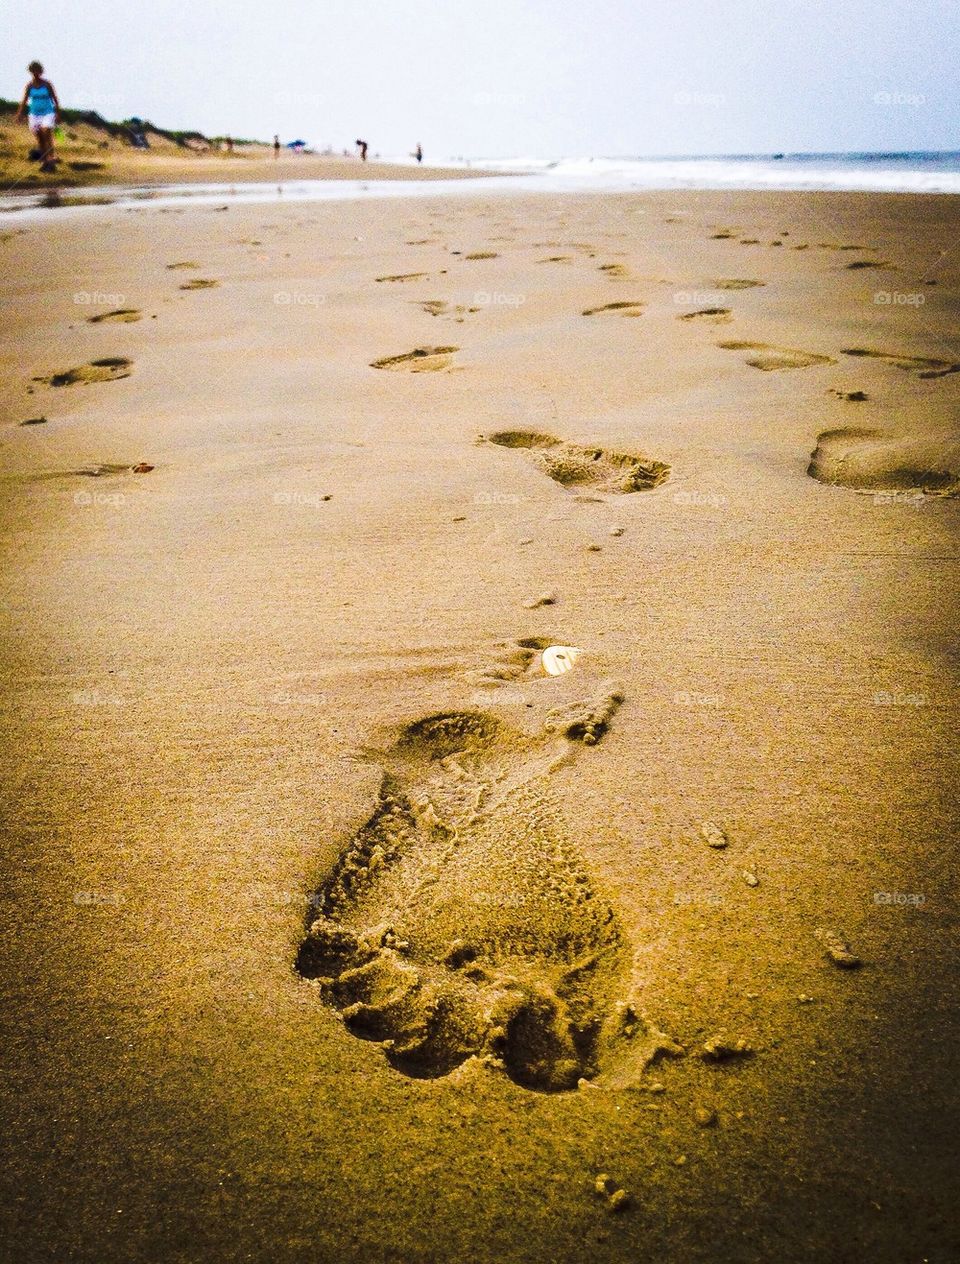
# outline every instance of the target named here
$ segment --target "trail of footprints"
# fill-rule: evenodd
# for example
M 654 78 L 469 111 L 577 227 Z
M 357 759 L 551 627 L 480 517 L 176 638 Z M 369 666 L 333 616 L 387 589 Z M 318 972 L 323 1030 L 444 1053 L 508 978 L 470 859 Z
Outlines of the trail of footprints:
M 573 1089 L 583 1077 L 614 1086 L 633 1081 L 659 1053 L 680 1053 L 679 1047 L 645 1022 L 628 1000 L 631 952 L 614 905 L 585 866 L 548 788 L 550 770 L 570 757 L 576 741 L 597 741 L 623 697 L 615 688 L 590 701 L 550 713 L 543 734 L 529 738 L 483 712 L 454 712 L 428 716 L 407 727 L 382 759 L 382 778 L 376 806 L 315 896 L 316 912 L 296 958 L 299 974 L 316 981 L 324 998 L 340 1012 L 350 1033 L 379 1043 L 392 1067 L 413 1077 L 445 1076 L 472 1058 L 500 1069 L 527 1089 L 549 1092 Z

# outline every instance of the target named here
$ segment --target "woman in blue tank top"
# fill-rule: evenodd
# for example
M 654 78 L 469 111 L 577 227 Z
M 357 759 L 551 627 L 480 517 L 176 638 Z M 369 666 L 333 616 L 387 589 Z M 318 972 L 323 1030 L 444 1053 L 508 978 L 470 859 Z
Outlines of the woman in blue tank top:
M 32 77 L 25 89 L 16 117 L 19 122 L 26 111 L 31 132 L 36 136 L 40 151 L 41 171 L 54 172 L 56 161 L 53 148 L 54 138 L 53 134 L 59 118 L 59 102 L 53 85 L 43 77 L 43 66 L 35 60 L 28 68 Z

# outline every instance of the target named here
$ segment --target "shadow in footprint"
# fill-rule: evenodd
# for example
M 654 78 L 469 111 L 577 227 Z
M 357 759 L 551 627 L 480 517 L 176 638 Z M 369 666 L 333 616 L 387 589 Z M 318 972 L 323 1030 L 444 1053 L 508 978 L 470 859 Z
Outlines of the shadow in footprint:
M 670 465 L 639 454 L 611 451 L 598 447 L 587 447 L 563 441 L 542 433 L 522 431 L 502 431 L 487 435 L 488 441 L 498 446 L 525 450 L 540 469 L 556 482 L 568 487 L 590 486 L 602 491 L 618 493 L 631 493 L 657 487 L 669 477 Z
M 518 1085 L 545 1092 L 573 1089 L 582 1077 L 607 1077 L 613 1086 L 635 1077 L 659 1054 L 681 1050 L 645 1023 L 621 997 L 629 985 L 631 956 L 616 910 L 585 867 L 546 786 L 552 766 L 573 749 L 568 739 L 523 736 L 486 713 L 456 712 L 429 716 L 410 725 L 382 758 L 382 780 L 375 808 L 316 895 L 316 913 L 295 963 L 300 974 L 319 981 L 323 997 L 339 1010 L 350 1033 L 380 1043 L 388 1060 L 401 1073 L 420 1078 L 442 1077 L 473 1057 L 505 1071 Z M 608 694 L 585 708 L 605 726 L 620 694 Z

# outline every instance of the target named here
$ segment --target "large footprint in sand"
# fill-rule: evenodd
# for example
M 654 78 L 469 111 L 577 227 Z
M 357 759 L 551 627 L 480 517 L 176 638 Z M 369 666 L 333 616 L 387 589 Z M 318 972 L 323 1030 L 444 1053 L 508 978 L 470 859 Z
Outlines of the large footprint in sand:
M 954 496 L 960 493 L 960 436 L 923 437 L 916 439 L 894 438 L 878 430 L 849 427 L 829 430 L 819 434 L 807 473 L 819 482 L 868 491 L 920 491 L 932 494 Z
M 568 836 L 546 784 L 558 760 L 565 763 L 578 741 L 598 741 L 621 698 L 613 690 L 588 703 L 552 712 L 540 738 L 525 737 L 484 712 L 439 713 L 411 724 L 382 759 L 382 781 L 376 807 L 316 896 L 317 915 L 299 951 L 297 967 L 302 976 L 317 980 L 353 1035 L 380 1043 L 395 1069 L 420 1078 L 444 1076 L 471 1058 L 504 1070 L 517 1084 L 539 1091 L 571 1090 L 585 1076 L 613 1088 L 634 1081 L 658 1054 L 681 1052 L 670 1039 L 647 1024 L 623 997 L 629 984 L 630 951 L 614 907 L 598 887 Z
M 523 431 L 500 431 L 486 436 L 488 441 L 499 446 L 524 450 L 549 477 L 567 487 L 587 486 L 606 492 L 629 493 L 656 488 L 670 476 L 670 465 L 642 455 L 573 444 L 543 433 Z

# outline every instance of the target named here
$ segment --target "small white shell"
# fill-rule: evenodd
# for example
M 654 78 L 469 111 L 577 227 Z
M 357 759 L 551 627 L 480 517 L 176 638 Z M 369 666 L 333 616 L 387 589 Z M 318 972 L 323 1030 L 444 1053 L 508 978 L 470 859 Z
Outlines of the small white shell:
M 570 670 L 582 652 L 578 647 L 570 646 L 555 645 L 542 650 L 541 659 L 544 672 L 549 675 L 554 676 L 562 674 Z

